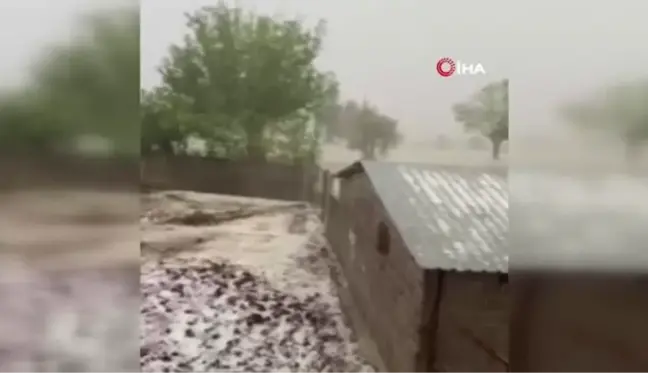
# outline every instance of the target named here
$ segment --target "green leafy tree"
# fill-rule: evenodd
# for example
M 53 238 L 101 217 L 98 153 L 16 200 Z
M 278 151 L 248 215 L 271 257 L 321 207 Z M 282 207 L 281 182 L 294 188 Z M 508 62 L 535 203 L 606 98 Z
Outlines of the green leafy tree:
M 293 121 L 297 113 L 315 116 L 322 107 L 333 101 L 337 93 L 337 83 L 332 75 L 319 71 L 314 62 L 321 49 L 325 25 L 321 23 L 311 31 L 295 20 L 280 20 L 247 12 L 221 3 L 215 7 L 205 7 L 191 15 L 187 15 L 190 32 L 181 45 L 175 45 L 170 48 L 170 53 L 160 69 L 164 86 L 169 88 L 175 94 L 189 98 L 192 112 L 201 118 L 203 137 L 209 144 L 232 131 L 221 130 L 222 126 L 240 128 L 245 137 L 245 148 L 248 157 L 264 160 L 269 152 L 267 137 L 272 126 L 285 121 Z
M 358 107 L 354 102 L 346 104 L 346 113 L 343 114 L 344 121 L 350 125 L 344 127 L 343 133 L 347 140 L 347 145 L 350 149 L 360 151 L 363 159 L 373 160 L 377 159 L 378 155 L 385 156 L 392 149 L 399 145 L 402 140 L 402 136 L 397 130 L 398 121 L 385 115 L 380 113 L 377 108 L 371 106 L 366 102 L 361 106 Z
M 454 114 L 455 120 L 463 125 L 465 131 L 471 133 L 477 133 L 485 137 L 491 142 L 492 148 L 492 158 L 496 160 L 500 158 L 501 145 L 508 140 L 509 130 L 509 86 L 508 79 L 504 79 L 487 85 L 481 89 L 468 100 L 461 103 L 455 104 L 452 108 Z
M 0 101 L 0 141 L 4 149 L 8 148 L 54 152 L 67 148 L 81 136 L 90 135 L 102 137 L 111 143 L 116 153 L 127 155 L 137 154 L 139 150 L 139 128 L 137 119 L 139 80 L 139 15 L 136 9 L 124 9 L 118 11 L 95 13 L 84 18 L 81 30 L 69 44 L 53 46 L 43 53 L 44 58 L 34 65 L 32 83 L 18 91 L 8 92 Z
M 304 112 L 296 114 L 290 118 L 274 124 L 269 127 L 268 135 L 266 138 L 267 144 L 266 148 L 271 150 L 270 154 L 273 159 L 294 163 L 311 163 L 316 162 L 321 153 L 321 148 L 323 133 L 322 128 L 313 117 Z
M 194 120 L 188 110 L 190 103 L 188 99 L 179 95 L 175 95 L 167 89 L 160 87 L 149 91 L 142 90 L 140 102 L 141 128 L 141 150 L 143 154 L 158 152 L 170 155 L 182 153 L 186 151 L 192 128 L 191 124 Z
M 12 92 L 5 95 L 0 102 L 0 147 L 5 153 L 32 151 L 42 154 L 53 153 L 66 142 L 69 142 L 74 135 L 72 128 L 58 124 L 50 117 L 34 92 Z
M 244 145 L 244 134 L 235 126 L 225 118 L 209 117 L 192 111 L 192 99 L 186 96 L 178 94 L 163 86 L 155 88 L 149 91 L 142 91 L 140 110 L 142 131 L 141 142 L 142 153 L 161 153 L 171 155 L 196 153 L 221 157 L 237 157 L 241 155 Z M 209 143 L 200 141 L 206 138 L 210 139 Z
M 602 91 L 598 95 L 582 101 L 570 103 L 560 108 L 561 114 L 570 121 L 572 125 L 582 130 L 600 132 L 618 138 L 623 142 L 626 152 L 626 159 L 631 162 L 636 159 L 641 148 L 648 143 L 648 80 L 638 80 L 631 82 L 612 86 Z

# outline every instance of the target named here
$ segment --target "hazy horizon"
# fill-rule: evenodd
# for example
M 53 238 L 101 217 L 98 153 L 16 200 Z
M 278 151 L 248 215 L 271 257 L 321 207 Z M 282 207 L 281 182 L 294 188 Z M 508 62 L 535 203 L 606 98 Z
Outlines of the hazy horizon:
M 439 132 L 462 136 L 463 130 L 453 119 L 450 107 L 456 102 L 464 99 L 488 82 L 506 77 L 511 80 L 511 137 L 527 134 L 545 134 L 548 126 L 566 133 L 563 119 L 555 113 L 561 103 L 591 94 L 597 89 L 620 79 L 631 79 L 645 72 L 648 54 L 631 41 L 648 30 L 639 10 L 631 11 L 638 2 L 624 1 L 624 5 L 587 3 L 582 0 L 558 4 L 555 0 L 521 4 L 508 1 L 481 3 L 463 1 L 444 3 L 441 10 L 436 3 L 408 1 L 380 3 L 381 7 L 371 6 L 376 2 L 360 1 L 350 3 L 337 0 L 317 3 L 294 0 L 244 0 L 235 2 L 246 9 L 289 17 L 298 16 L 313 25 L 319 18 L 326 21 L 328 31 L 318 64 L 323 69 L 335 72 L 341 84 L 342 99 L 370 100 L 386 113 L 399 119 L 401 129 L 410 141 L 432 138 Z M 143 87 L 150 87 L 159 81 L 156 68 L 172 42 L 179 42 L 185 31 L 183 13 L 217 1 L 195 1 L 143 0 L 141 8 L 141 78 Z M 439 77 L 435 71 L 436 60 L 446 56 L 472 63 L 481 63 L 488 73 L 484 76 Z M 579 17 L 586 8 L 588 17 Z
M 326 2 L 305 2 L 298 0 L 242 0 L 236 2 L 246 9 L 292 17 L 299 16 L 312 25 L 321 18 L 327 22 L 328 30 L 322 54 L 317 63 L 322 69 L 333 71 L 340 80 L 342 99 L 369 100 L 387 114 L 399 119 L 401 129 L 409 141 L 432 139 L 439 133 L 461 136 L 464 131 L 452 118 L 451 105 L 466 98 L 485 83 L 505 77 L 510 78 L 511 122 L 511 139 L 520 138 L 525 135 L 557 136 L 567 132 L 564 120 L 556 114 L 556 108 L 562 103 L 583 97 L 608 84 L 647 75 L 648 52 L 638 47 L 641 35 L 648 34 L 648 24 L 643 21 L 639 2 L 626 0 L 619 3 L 586 3 L 582 0 L 559 4 L 556 0 L 522 4 L 511 1 L 497 0 L 486 3 L 461 1 L 444 4 L 441 10 L 437 3 L 408 1 L 394 2 L 361 0 L 351 3 L 334 0 Z M 54 8 L 43 0 L 25 0 L 21 2 L 4 2 L 0 12 L 0 21 L 15 32 L 3 34 L 0 39 L 11 57 L 0 61 L 4 87 L 25 84 L 30 65 L 44 47 L 53 43 L 69 43 L 74 35 L 74 17 L 87 10 L 134 2 L 89 2 L 81 0 L 60 0 Z M 171 43 L 180 41 L 186 31 L 183 13 L 192 11 L 203 5 L 216 4 L 216 0 L 207 1 L 143 0 L 141 4 L 141 83 L 144 88 L 160 82 L 156 69 Z M 435 70 L 436 60 L 444 56 L 484 65 L 486 76 L 439 77 Z

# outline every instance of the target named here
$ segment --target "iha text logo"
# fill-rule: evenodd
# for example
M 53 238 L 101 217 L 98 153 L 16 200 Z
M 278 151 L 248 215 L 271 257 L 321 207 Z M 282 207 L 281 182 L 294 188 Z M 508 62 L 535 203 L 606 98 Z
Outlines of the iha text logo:
M 438 60 L 436 67 L 438 74 L 443 77 L 450 77 L 456 75 L 480 75 L 487 74 L 482 64 L 478 63 L 466 63 L 462 61 L 452 59 L 452 58 L 445 57 Z

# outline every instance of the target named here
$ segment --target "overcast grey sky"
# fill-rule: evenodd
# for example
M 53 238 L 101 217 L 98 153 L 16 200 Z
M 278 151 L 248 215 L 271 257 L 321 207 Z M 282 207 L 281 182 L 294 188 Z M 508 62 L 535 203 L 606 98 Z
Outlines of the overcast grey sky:
M 319 64 L 324 69 L 335 71 L 342 85 L 344 98 L 369 99 L 387 113 L 398 118 L 409 133 L 430 134 L 437 131 L 460 130 L 453 122 L 450 106 L 470 94 L 486 82 L 507 76 L 511 79 L 511 125 L 512 137 L 523 127 L 528 131 L 539 132 L 548 126 L 560 126 L 560 119 L 555 114 L 555 107 L 561 102 L 584 95 L 607 83 L 648 73 L 648 50 L 642 47 L 642 35 L 648 35 L 648 24 L 644 17 L 647 5 L 638 1 L 596 1 L 574 0 L 568 2 L 553 0 L 520 2 L 493 0 L 480 2 L 464 0 L 441 2 L 417 0 L 387 1 L 356 0 L 352 1 L 249 0 L 238 2 L 247 8 L 289 16 L 299 15 L 311 22 L 324 18 L 328 23 L 328 35 Z M 142 0 L 141 56 L 143 85 L 150 86 L 159 80 L 154 70 L 170 42 L 179 41 L 184 31 L 182 13 L 215 1 Z M 439 77 L 435 70 L 436 60 L 446 56 L 474 63 L 481 62 L 488 73 L 484 76 Z
M 6 55 L 0 61 L 0 87 L 17 86 L 25 81 L 29 63 L 37 56 L 39 49 L 44 45 L 55 42 L 65 42 L 69 40 L 72 21 L 81 1 L 67 0 L 62 1 L 60 6 L 48 6 L 46 0 L 31 0 L 27 1 L 8 1 L 0 2 L 0 44 Z
M 496 65 L 496 60 L 482 58 L 482 53 L 466 49 L 467 37 L 460 32 L 461 26 L 450 22 L 435 9 L 435 2 L 423 1 L 385 1 L 375 2 L 356 0 L 350 3 L 337 0 L 327 1 L 273 0 L 239 1 L 244 8 L 291 17 L 299 16 L 313 25 L 319 19 L 326 19 L 328 32 L 319 64 L 321 68 L 335 72 L 341 84 L 343 98 L 361 99 L 365 98 L 379 106 L 382 111 L 401 120 L 402 126 L 413 132 L 429 133 L 436 126 L 454 128 L 449 106 L 489 80 L 503 76 L 501 66 Z M 141 55 L 143 86 L 150 86 L 159 80 L 153 68 L 165 54 L 168 42 L 180 40 L 185 29 L 182 13 L 215 1 L 168 1 L 144 0 L 142 4 Z M 484 77 L 461 77 L 442 79 L 436 73 L 435 66 L 438 59 L 445 56 L 483 64 L 488 74 Z M 443 24 L 436 24 L 437 19 Z
M 76 19 L 85 12 L 101 9 L 109 9 L 122 6 L 126 4 L 137 4 L 132 0 L 29 0 L 9 0 L 0 2 L 0 42 L 4 55 L 0 62 L 0 87 L 14 87 L 24 83 L 29 77 L 29 65 L 42 54 L 44 46 L 55 44 L 70 44 L 75 38 L 74 32 L 77 25 Z
M 511 79 L 511 137 L 522 132 L 543 132 L 547 126 L 560 127 L 560 119 L 555 114 L 555 107 L 561 102 L 587 94 L 599 86 L 622 79 L 648 74 L 648 50 L 643 47 L 644 35 L 648 35 L 648 24 L 645 20 L 646 3 L 638 0 L 596 1 L 572 0 L 568 2 L 553 0 L 515 2 L 511 0 L 467 1 L 392 0 L 316 1 L 294 0 L 247 0 L 239 2 L 246 8 L 289 16 L 299 15 L 309 23 L 324 18 L 328 23 L 328 33 L 319 66 L 337 73 L 344 98 L 369 99 L 387 113 L 398 118 L 410 136 L 419 139 L 424 135 L 461 129 L 453 121 L 449 106 L 466 97 L 485 83 L 505 76 Z M 45 43 L 69 40 L 74 13 L 107 3 L 85 0 L 8 0 L 0 3 L 0 42 L 6 54 L 0 62 L 2 85 L 15 84 L 23 78 L 26 66 Z M 141 81 L 146 88 L 160 80 L 155 70 L 170 44 L 180 40 L 185 30 L 183 13 L 217 1 L 161 0 L 142 0 L 141 49 Z M 436 60 L 444 56 L 484 65 L 486 76 L 439 77 L 435 71 Z

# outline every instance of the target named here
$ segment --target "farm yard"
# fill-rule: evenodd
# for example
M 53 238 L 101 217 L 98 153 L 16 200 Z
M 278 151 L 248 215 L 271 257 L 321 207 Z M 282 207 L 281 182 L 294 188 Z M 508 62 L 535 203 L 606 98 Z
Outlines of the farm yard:
M 358 299 L 358 289 L 370 285 L 347 271 L 339 261 L 345 249 L 337 237 L 350 235 L 350 216 L 339 216 L 348 206 L 331 209 L 325 197 L 336 200 L 326 185 L 332 186 L 332 180 L 323 169 L 315 184 L 303 184 L 304 189 L 315 188 L 310 192 L 296 190 L 283 201 L 219 194 L 230 187 L 223 182 L 206 185 L 204 175 L 208 173 L 222 174 L 233 168 L 226 162 L 180 158 L 162 163 L 152 157 L 155 167 L 144 166 L 144 180 L 153 179 L 168 190 L 142 194 L 142 286 L 143 302 L 142 369 L 146 371 L 177 371 L 191 368 L 198 371 L 231 370 L 369 371 L 387 369 L 384 343 L 396 343 L 397 339 L 376 340 L 376 319 L 369 321 L 367 311 L 376 307 L 376 294 L 365 293 Z M 275 185 L 264 192 L 274 193 L 274 187 L 295 188 L 290 182 L 296 179 L 288 172 L 270 174 L 245 171 L 257 169 L 258 164 L 230 162 L 237 170 L 230 184 Z M 176 190 L 175 185 L 199 185 L 190 179 L 201 180 L 203 193 Z M 187 169 L 190 163 L 193 173 L 180 181 L 172 168 Z M 428 349 L 415 347 L 413 351 L 427 356 Z M 402 322 L 399 316 L 393 315 L 393 323 Z M 247 192 L 258 193 L 262 191 L 247 188 Z M 341 228 L 329 232 L 331 225 Z M 295 308 L 303 315 L 294 315 Z M 403 281 L 395 276 L 392 281 Z M 281 174 L 287 178 L 279 181 Z
M 112 5 L 78 1 L 54 9 L 33 4 L 2 9 L 13 31 L 4 34 L 9 51 L 0 92 L 0 326 L 0 372 L 257 372 L 488 371 L 509 372 L 648 371 L 648 251 L 646 247 L 648 220 L 648 85 L 645 56 L 633 55 L 636 43 L 617 43 L 619 39 L 635 40 L 642 13 L 613 5 L 608 9 L 588 7 L 587 24 L 576 27 L 572 14 L 547 8 L 506 18 L 508 33 L 499 33 L 485 11 L 474 12 L 468 23 L 463 4 L 449 2 L 441 13 L 432 2 L 418 4 L 416 13 L 407 2 L 384 2 L 381 7 L 335 2 L 201 0 L 197 2 L 116 2 Z M 516 46 L 520 37 L 529 48 L 475 48 L 473 36 L 442 45 L 428 35 L 458 36 L 468 24 L 486 44 Z M 537 29 L 548 25 L 562 37 L 551 45 L 562 51 L 553 68 Z M 590 59 L 583 70 L 583 50 L 614 48 L 609 58 Z M 464 73 L 469 58 L 488 66 L 477 77 Z M 451 78 L 438 69 L 450 61 L 457 74 Z M 505 55 L 511 53 L 536 65 L 536 69 Z M 514 80 L 513 105 L 509 106 L 509 79 Z M 619 55 L 632 64 L 616 70 Z M 520 66 L 535 73 L 510 75 Z M 570 73 L 547 79 L 559 67 Z M 455 59 L 462 50 L 477 54 Z M 494 15 L 504 13 L 488 4 Z
M 142 196 L 142 305 L 141 368 L 148 372 L 207 371 L 370 371 L 374 370 L 358 354 L 358 348 L 350 328 L 346 325 L 329 272 L 335 269 L 316 211 L 304 203 L 175 191 L 149 193 Z
M 340 256 L 352 244 L 355 258 L 375 252 L 374 228 L 366 214 L 354 212 L 355 201 L 366 201 L 367 194 L 353 192 L 351 199 L 336 195 L 330 171 L 319 170 L 325 175 L 314 184 L 295 184 L 293 172 L 256 172 L 257 164 L 178 158 L 162 167 L 144 167 L 143 180 L 154 179 L 167 190 L 142 194 L 142 286 L 143 302 L 142 369 L 146 371 L 181 371 L 248 370 L 359 371 L 384 370 L 394 358 L 391 346 L 400 346 L 404 336 L 398 327 L 387 335 L 375 333 L 387 313 L 377 301 L 388 294 L 384 288 L 360 279 L 363 268 L 373 266 L 372 273 L 386 283 L 381 271 L 392 266 L 397 254 L 381 255 L 378 264 L 357 259 L 354 270 Z M 461 300 L 456 307 L 444 308 L 458 314 L 441 313 L 458 324 L 455 330 L 441 327 L 437 343 L 438 359 L 450 359 L 464 370 L 483 365 L 484 345 L 479 334 L 493 325 L 478 324 L 478 318 L 465 316 L 481 312 L 478 290 L 462 298 L 456 288 L 445 293 L 451 303 Z M 555 352 L 536 347 L 530 338 L 569 338 L 579 332 L 577 328 L 560 327 L 561 334 L 544 335 L 543 329 L 558 328 L 553 319 L 539 323 L 525 316 L 512 316 L 525 299 L 510 293 L 512 327 L 510 338 L 518 341 L 519 346 L 507 353 L 500 348 L 486 353 L 500 361 L 494 365 L 529 366 L 562 366 L 567 363 Z M 383 163 L 381 167 L 401 170 L 408 167 L 437 170 L 431 173 L 413 173 L 407 177 L 423 183 L 415 188 L 432 202 L 442 195 L 466 196 L 450 183 L 441 183 L 429 174 L 443 174 L 446 166 L 406 163 L 402 165 Z M 207 178 L 207 174 L 221 175 L 233 165 L 237 172 L 229 174 L 232 185 L 259 185 L 273 188 L 243 188 L 240 194 L 274 193 L 282 189 L 283 200 L 224 195 L 231 185 Z M 570 360 L 575 365 L 596 361 L 613 366 L 644 366 L 638 354 L 623 359 L 606 347 L 605 352 L 582 361 Z M 589 344 L 566 339 L 565 346 L 588 356 L 600 346 L 601 340 L 593 337 Z M 382 188 L 394 197 L 399 189 L 395 178 L 381 172 Z M 584 194 L 582 180 L 557 178 L 565 190 Z M 430 216 L 449 211 L 447 205 L 425 208 L 423 203 L 416 203 L 422 215 Z M 369 238 L 359 238 L 351 234 L 351 219 L 366 225 Z M 642 330 L 646 328 L 630 313 L 643 308 L 617 310 Z M 171 168 L 186 168 L 190 163 L 193 171 L 181 180 Z M 179 191 L 174 185 L 199 185 L 204 192 Z M 600 338 L 620 338 L 621 330 L 607 329 Z M 544 312 L 561 313 L 562 303 L 552 302 Z M 495 277 L 483 286 L 491 289 L 504 288 Z M 432 348 L 421 342 L 421 355 L 431 354 Z M 487 342 L 495 346 L 507 346 L 503 338 Z M 519 361 L 520 349 L 535 360 Z M 469 346 L 475 354 L 474 359 L 461 352 Z M 390 199 L 395 209 L 401 209 L 400 198 Z M 463 321 L 470 322 L 477 334 L 464 328 Z M 472 183 L 477 194 L 486 193 L 477 186 L 489 184 Z M 377 308 L 386 312 L 371 315 L 366 311 Z M 478 171 L 480 166 L 451 166 Z M 299 189 L 311 186 L 316 190 L 307 193 Z M 515 315 L 529 315 L 532 311 L 516 311 Z M 538 334 L 519 334 L 526 328 Z M 627 298 L 638 299 L 638 293 L 629 294 Z M 413 351 L 410 341 L 403 348 Z M 163 177 L 165 169 L 174 178 Z M 601 289 L 591 289 L 597 298 Z M 620 188 L 619 183 L 602 186 Z M 469 213 L 463 217 L 470 220 L 475 217 Z M 405 278 L 394 278 L 394 285 Z M 551 234 L 544 239 L 557 239 Z

